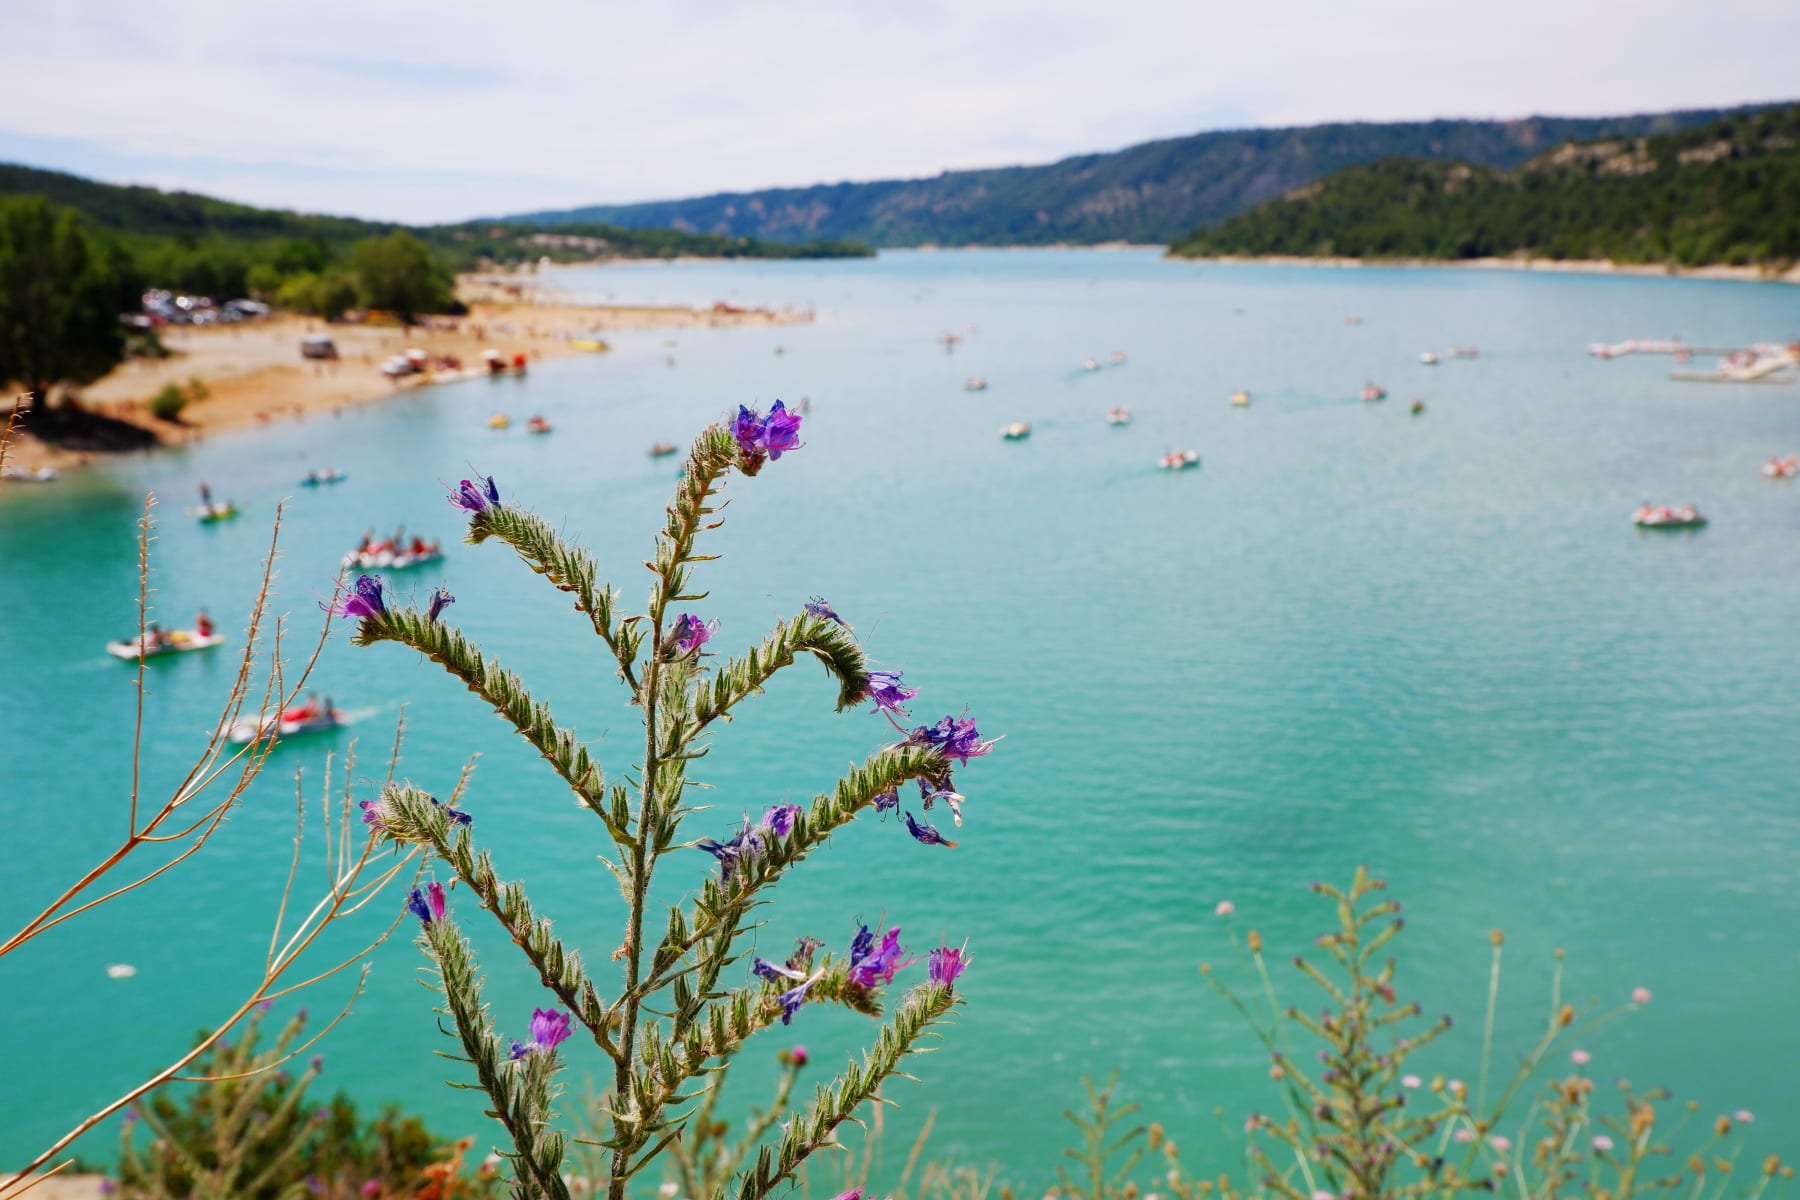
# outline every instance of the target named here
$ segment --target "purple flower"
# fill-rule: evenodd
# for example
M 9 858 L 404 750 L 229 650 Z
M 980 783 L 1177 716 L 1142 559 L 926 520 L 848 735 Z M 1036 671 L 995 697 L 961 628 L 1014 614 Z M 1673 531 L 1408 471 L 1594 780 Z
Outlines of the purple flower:
M 781 980 L 798 981 L 805 978 L 804 972 L 785 966 L 779 966 L 759 957 L 753 957 L 753 973 L 758 977 L 770 982 L 777 982 Z
M 763 450 L 762 441 L 763 436 L 761 415 L 748 407 L 740 405 L 739 412 L 732 424 L 732 434 L 745 458 L 757 458 L 759 462 Z
M 885 813 L 898 807 L 899 799 L 897 789 L 891 789 L 877 794 L 872 799 L 873 806 L 878 813 Z
M 792 1018 L 804 1003 L 807 992 L 820 976 L 816 973 L 801 982 L 795 987 L 781 994 L 778 999 L 783 1011 L 782 1024 L 787 1025 L 791 1023 Z
M 332 603 L 321 603 L 320 607 L 327 612 L 338 616 L 360 618 L 370 618 L 386 615 L 386 610 L 382 592 L 382 581 L 378 576 L 359 575 L 351 590 Z
M 863 1189 L 859 1187 L 853 1188 L 833 1198 L 833 1200 L 862 1200 L 863 1196 Z
M 762 443 L 772 461 L 778 461 L 782 453 L 802 447 L 797 435 L 802 419 L 801 414 L 787 412 L 782 401 L 776 400 L 763 424 L 762 433 Z
M 442 810 L 446 816 L 453 825 L 468 826 L 472 824 L 472 816 L 467 813 L 446 805 L 441 802 L 434 797 L 430 797 L 433 806 Z
M 358 804 L 361 810 L 363 823 L 375 832 L 385 832 L 387 827 L 385 821 L 385 813 L 379 801 L 373 800 L 364 800 Z
M 962 821 L 961 806 L 967 798 L 954 789 L 951 779 L 947 775 L 941 784 L 933 784 L 922 778 L 918 780 L 922 808 L 929 810 L 936 801 L 942 799 L 951 810 L 954 822 L 960 827 Z
M 981 740 L 973 718 L 945 716 L 933 725 L 915 728 L 906 739 L 906 744 L 926 746 L 936 749 L 945 756 L 966 764 L 969 759 L 988 754 L 999 739 Z
M 958 844 L 945 838 L 934 826 L 917 821 L 910 812 L 903 812 L 903 817 L 910 833 L 917 840 L 926 845 L 940 845 L 950 848 L 956 848 Z
M 804 1067 L 809 1060 L 809 1053 L 804 1045 L 797 1044 L 788 1051 L 788 1060 L 795 1068 Z
M 509 1058 L 515 1062 L 534 1052 L 551 1052 L 571 1034 L 571 1014 L 558 1010 L 535 1009 L 530 1023 L 531 1041 L 525 1044 L 515 1040 L 510 1043 Z
M 905 718 L 908 714 L 903 704 L 917 695 L 917 690 L 904 687 L 899 683 L 904 672 L 872 671 L 867 674 L 867 698 L 873 701 L 876 706 L 875 711 L 893 713 Z
M 439 586 L 434 592 L 428 605 L 427 616 L 429 622 L 436 622 L 445 608 L 455 602 L 455 598 L 446 588 Z
M 323 1055 L 314 1055 L 310 1061 L 311 1067 L 314 1072 L 322 1072 L 325 1062 Z
M 499 496 L 493 477 L 485 477 L 484 487 L 478 488 L 472 480 L 465 479 L 460 481 L 460 487 L 450 494 L 449 501 L 452 505 L 463 509 L 472 514 L 484 513 L 499 504 Z
M 752 826 L 746 818 L 740 829 L 724 842 L 707 839 L 696 841 L 695 846 L 710 853 L 719 861 L 722 871 L 721 880 L 729 880 L 735 867 L 740 863 L 749 861 L 761 854 L 764 848 L 762 830 Z
M 707 623 L 692 614 L 682 614 L 677 617 L 671 630 L 672 643 L 680 654 L 696 654 L 700 649 L 713 635 L 717 628 L 717 622 Z
M 792 829 L 801 810 L 798 805 L 786 804 L 773 806 L 767 810 L 760 824 L 761 828 L 779 836 L 786 836 Z
M 836 613 L 825 599 L 819 596 L 812 596 L 804 607 L 807 612 L 822 619 L 829 620 L 850 632 L 854 632 L 853 628 Z
M 941 946 L 928 953 L 928 973 L 931 981 L 947 988 L 952 987 L 968 965 L 968 958 L 963 948 L 953 948 L 946 946 Z
M 904 950 L 899 946 L 900 927 L 893 927 L 885 932 L 878 947 L 871 950 L 869 946 L 873 939 L 868 937 L 867 928 L 863 927 L 852 945 L 852 962 L 848 977 L 850 983 L 867 988 L 891 983 L 897 971 L 917 960 L 903 958 Z M 856 954 L 859 947 L 864 951 L 861 955 Z
M 420 919 L 423 924 L 428 925 L 443 918 L 445 914 L 446 900 L 445 891 L 442 885 L 435 881 L 430 881 L 424 889 L 413 887 L 408 902 L 408 909 Z
M 849 949 L 849 957 L 853 967 L 870 953 L 874 945 L 874 935 L 867 925 L 859 925 L 858 933 L 854 936 Z

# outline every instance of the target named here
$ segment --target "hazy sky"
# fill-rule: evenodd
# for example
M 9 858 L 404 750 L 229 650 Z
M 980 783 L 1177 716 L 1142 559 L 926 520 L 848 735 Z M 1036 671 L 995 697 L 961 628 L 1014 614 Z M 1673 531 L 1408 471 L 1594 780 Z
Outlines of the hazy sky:
M 1799 92 L 1800 5 L 1791 0 L 1528 0 L 1157 2 L 1153 0 L 957 0 L 939 3 L 603 3 L 596 0 L 312 0 L 17 0 L 0 5 L 7 78 L 0 106 L 0 159 L 307 210 L 422 221 L 780 185 L 929 174 L 952 167 L 1034 162 L 1204 129 L 1356 119 L 1615 113 L 1788 98 Z

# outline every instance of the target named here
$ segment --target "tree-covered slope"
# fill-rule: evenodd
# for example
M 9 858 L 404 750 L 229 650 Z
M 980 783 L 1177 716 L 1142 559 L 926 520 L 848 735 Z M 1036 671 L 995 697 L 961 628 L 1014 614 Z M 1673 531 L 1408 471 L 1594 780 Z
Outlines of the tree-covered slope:
M 1133 242 L 1163 243 L 1347 166 L 1397 156 L 1469 161 L 1496 167 L 1514 167 L 1564 141 L 1644 135 L 1713 121 L 1721 109 L 1609 118 L 1531 118 L 1513 121 L 1448 120 L 1385 124 L 1363 123 L 1215 132 L 1147 143 L 1112 153 L 1082 155 L 1044 166 L 954 171 L 927 179 L 835 184 L 708 196 L 679 200 L 537 212 L 512 219 L 542 223 L 589 219 L 636 228 L 671 228 L 778 240 L 851 239 L 881 246 Z
M 1725 118 L 1700 127 L 1660 135 L 1567 144 L 1509 172 L 1463 163 L 1393 159 L 1351 168 L 1192 234 L 1172 247 L 1182 255 L 1279 255 L 1449 259 L 1520 255 L 1633 263 L 1786 265 L 1800 258 L 1800 105 Z

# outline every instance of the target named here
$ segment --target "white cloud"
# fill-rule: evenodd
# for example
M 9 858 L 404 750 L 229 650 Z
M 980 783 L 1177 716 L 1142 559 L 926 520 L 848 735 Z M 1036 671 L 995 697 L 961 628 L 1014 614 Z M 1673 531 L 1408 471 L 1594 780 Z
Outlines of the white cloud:
M 602 5 L 586 0 L 462 3 L 241 0 L 61 0 L 0 10 L 10 101 L 0 109 L 0 145 L 60 148 L 96 174 L 178 184 L 261 203 L 417 220 L 787 184 L 925 174 L 952 167 L 1035 161 L 1213 126 L 1462 115 L 1620 112 L 1782 98 L 1794 85 L 1786 50 L 1800 33 L 1800 8 L 1767 0 L 1725 0 L 1707 13 L 1707 37 L 1691 37 L 1694 9 L 1665 0 L 1290 3 L 1283 5 L 982 0 L 880 6 L 758 3 Z

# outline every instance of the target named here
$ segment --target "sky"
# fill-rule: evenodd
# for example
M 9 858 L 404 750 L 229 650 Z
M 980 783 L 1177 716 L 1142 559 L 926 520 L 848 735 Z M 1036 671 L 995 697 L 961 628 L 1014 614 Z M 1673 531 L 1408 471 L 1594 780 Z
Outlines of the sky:
M 673 0 L 625 5 L 603 0 L 247 0 L 4 0 L 0 13 L 7 79 L 0 107 L 0 160 L 280 207 L 420 222 L 808 183 L 931 175 L 952 168 L 1030 163 L 1210 129 L 1445 116 L 1596 115 L 1786 99 L 1800 93 L 1791 47 L 1800 43 L 1800 4 L 1781 0 L 1505 0 L 1285 0 L 1278 4 L 1186 0 L 955 0 L 875 4 Z

